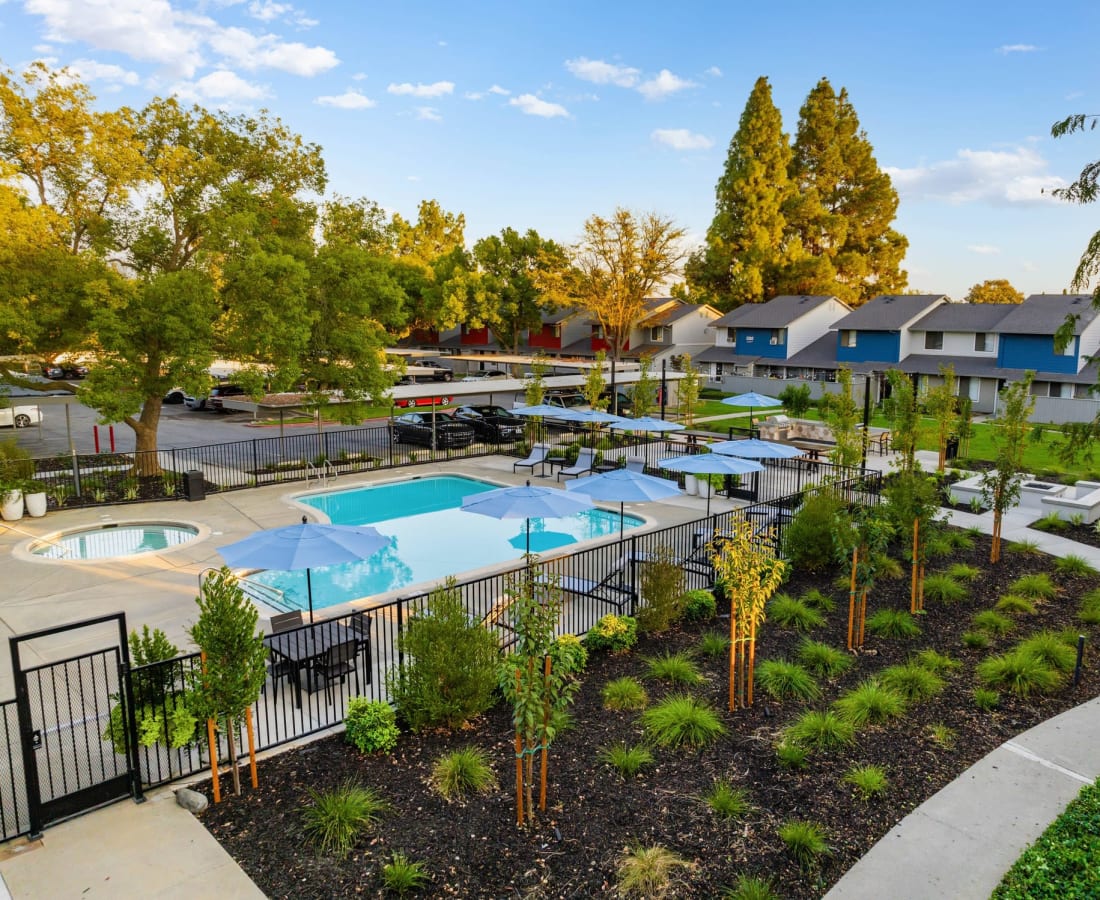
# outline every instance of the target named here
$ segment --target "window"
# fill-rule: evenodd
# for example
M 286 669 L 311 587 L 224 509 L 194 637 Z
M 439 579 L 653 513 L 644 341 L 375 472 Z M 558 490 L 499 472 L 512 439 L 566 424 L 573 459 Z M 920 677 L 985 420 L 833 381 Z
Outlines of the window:
M 715 377 L 721 377 L 723 374 L 723 363 L 719 362 L 715 364 L 714 373 Z
M 650 341 L 653 343 L 659 343 L 663 342 L 663 337 L 664 329 L 660 326 L 650 328 Z
M 984 333 L 975 333 L 974 350 L 977 352 L 989 352 L 993 349 L 992 346 L 991 335 Z
M 1064 386 L 1062 383 L 1052 382 L 1049 385 L 1048 396 L 1054 398 L 1060 398 L 1067 395 L 1063 391 Z
M 840 333 L 841 347 L 854 348 L 857 346 L 856 330 L 842 330 Z
M 726 332 L 727 342 L 731 344 L 736 344 L 737 340 L 737 329 L 734 327 L 727 327 Z
M 927 331 L 925 337 L 925 349 L 936 350 L 943 350 L 943 332 L 935 331 Z
M 1071 357 L 1076 355 L 1076 337 L 1071 337 L 1066 343 L 1064 347 L 1059 348 L 1057 338 L 1055 338 L 1055 354 L 1058 355 Z
M 593 324 L 591 327 L 591 337 L 594 339 L 605 339 L 604 329 L 602 324 Z
M 773 346 L 782 345 L 786 344 L 786 335 L 787 331 L 785 328 L 771 329 L 769 344 Z

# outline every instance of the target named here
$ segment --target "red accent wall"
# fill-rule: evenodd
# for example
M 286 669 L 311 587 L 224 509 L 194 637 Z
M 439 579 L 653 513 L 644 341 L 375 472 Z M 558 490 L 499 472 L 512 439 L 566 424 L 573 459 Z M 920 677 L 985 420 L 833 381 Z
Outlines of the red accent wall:
M 462 345 L 487 345 L 490 340 L 490 333 L 488 328 L 468 329 L 464 327 L 461 336 L 460 341 Z
M 439 344 L 439 333 L 434 329 L 428 329 L 418 328 L 412 330 L 411 339 L 418 343 Z
M 528 338 L 528 346 L 549 349 L 560 350 L 562 345 L 560 334 L 555 334 L 555 330 L 553 326 L 547 325 L 543 325 L 541 332 L 529 331 Z
M 591 348 L 593 352 L 597 352 L 604 351 L 610 354 L 611 350 L 611 343 L 604 338 L 591 337 Z

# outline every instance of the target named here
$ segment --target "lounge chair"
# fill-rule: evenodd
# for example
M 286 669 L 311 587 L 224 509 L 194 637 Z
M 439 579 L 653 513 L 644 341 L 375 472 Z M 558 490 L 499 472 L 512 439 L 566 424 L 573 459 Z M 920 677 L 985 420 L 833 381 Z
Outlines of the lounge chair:
M 596 451 L 591 448 L 580 448 L 576 461 L 573 466 L 561 469 L 557 474 L 557 480 L 560 481 L 563 475 L 571 477 L 578 477 L 589 474 L 593 471 L 595 463 Z
M 639 473 L 644 473 L 646 462 L 645 457 L 632 457 L 626 457 L 625 467 L 627 470 Z
M 625 557 L 618 561 L 608 573 L 598 581 L 575 576 L 557 576 L 557 585 L 563 594 L 588 598 L 610 605 L 620 614 L 625 612 L 628 604 L 634 597 L 634 591 L 630 586 L 621 582 L 629 559 Z M 553 576 L 544 574 L 539 576 L 540 580 L 550 580 Z
M 532 473 L 535 466 L 540 464 L 544 466 L 549 455 L 550 447 L 545 444 L 536 444 L 532 446 L 530 455 L 525 459 L 514 463 L 513 470 L 515 472 L 517 468 L 529 468 Z

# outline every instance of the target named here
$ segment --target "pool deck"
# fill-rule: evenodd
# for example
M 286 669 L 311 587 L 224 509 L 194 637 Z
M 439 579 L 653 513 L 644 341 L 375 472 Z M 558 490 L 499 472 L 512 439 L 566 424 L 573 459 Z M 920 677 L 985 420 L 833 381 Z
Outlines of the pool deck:
M 202 571 L 224 563 L 215 547 L 239 540 L 257 531 L 297 523 L 303 513 L 317 514 L 291 499 L 307 490 L 302 482 L 211 495 L 194 503 L 179 500 L 50 512 L 45 518 L 0 523 L 0 558 L 4 558 L 0 613 L 0 700 L 14 695 L 7 637 L 125 610 L 128 628 L 161 628 L 177 646 L 189 647 L 187 630 L 196 618 L 195 600 Z M 207 536 L 173 549 L 134 557 L 76 563 L 15 557 L 11 551 L 30 540 L 63 530 L 127 521 L 185 522 L 203 527 Z M 375 484 L 416 475 L 457 474 L 510 484 L 522 484 L 531 477 L 525 473 L 513 473 L 511 457 L 493 456 L 345 477 L 329 482 L 330 489 Z M 105 625 L 103 630 L 87 629 L 27 644 L 24 666 L 58 659 L 111 644 L 118 634 Z M 627 510 L 648 520 L 642 531 L 703 517 L 706 500 L 683 494 L 658 503 L 627 504 Z M 723 498 L 713 498 L 712 513 L 734 506 Z M 618 512 L 618 503 L 598 503 L 601 507 Z M 272 611 L 261 609 L 261 617 Z

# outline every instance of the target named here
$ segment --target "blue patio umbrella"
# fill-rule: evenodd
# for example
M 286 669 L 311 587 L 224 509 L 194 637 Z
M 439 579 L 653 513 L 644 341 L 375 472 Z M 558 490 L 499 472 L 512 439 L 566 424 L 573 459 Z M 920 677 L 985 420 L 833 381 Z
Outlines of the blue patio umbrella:
M 695 474 L 708 474 L 741 475 L 764 471 L 764 466 L 758 462 L 727 455 L 711 453 L 704 453 L 695 455 L 672 458 L 658 462 L 658 466 L 667 470 Z M 706 515 L 709 516 L 710 502 L 710 493 L 708 490 Z
M 602 411 L 593 409 L 570 409 L 567 416 L 561 416 L 572 422 L 601 425 L 602 424 L 616 424 L 624 421 L 623 417 Z
M 575 494 L 584 494 L 594 499 L 616 501 L 620 502 L 620 540 L 624 531 L 624 502 L 651 502 L 679 494 L 679 486 L 669 480 L 636 472 L 626 469 L 617 469 L 605 473 L 569 482 L 566 486 L 566 490 Z
M 525 486 L 507 487 L 471 495 L 463 498 L 461 510 L 501 519 L 519 518 L 525 519 L 528 539 L 530 535 L 530 518 L 555 518 L 573 515 L 593 507 L 591 500 L 586 497 L 568 493 L 561 489 L 542 486 L 532 486 L 528 480 Z M 530 556 L 530 544 L 529 539 L 526 546 L 526 554 Z
M 680 423 L 645 416 L 636 418 L 625 418 L 610 425 L 610 429 L 632 432 L 656 432 L 682 430 L 687 427 Z
M 749 426 L 751 431 L 753 419 L 753 408 L 758 407 L 774 407 L 784 405 L 782 400 L 753 391 L 724 398 L 720 402 L 727 405 L 749 407 Z
M 545 404 L 536 405 L 521 407 L 516 407 L 511 410 L 512 414 L 523 416 L 553 416 L 557 418 L 567 418 L 571 409 Z
M 752 459 L 782 459 L 800 457 L 804 451 L 791 445 L 751 438 L 744 440 L 735 440 L 719 442 L 709 445 L 709 449 L 714 453 Z
M 391 543 L 391 539 L 369 526 L 353 526 L 311 523 L 303 516 L 301 524 L 262 531 L 234 543 L 216 548 L 230 567 L 291 571 L 306 570 L 310 622 L 314 621 L 310 569 L 367 559 Z

